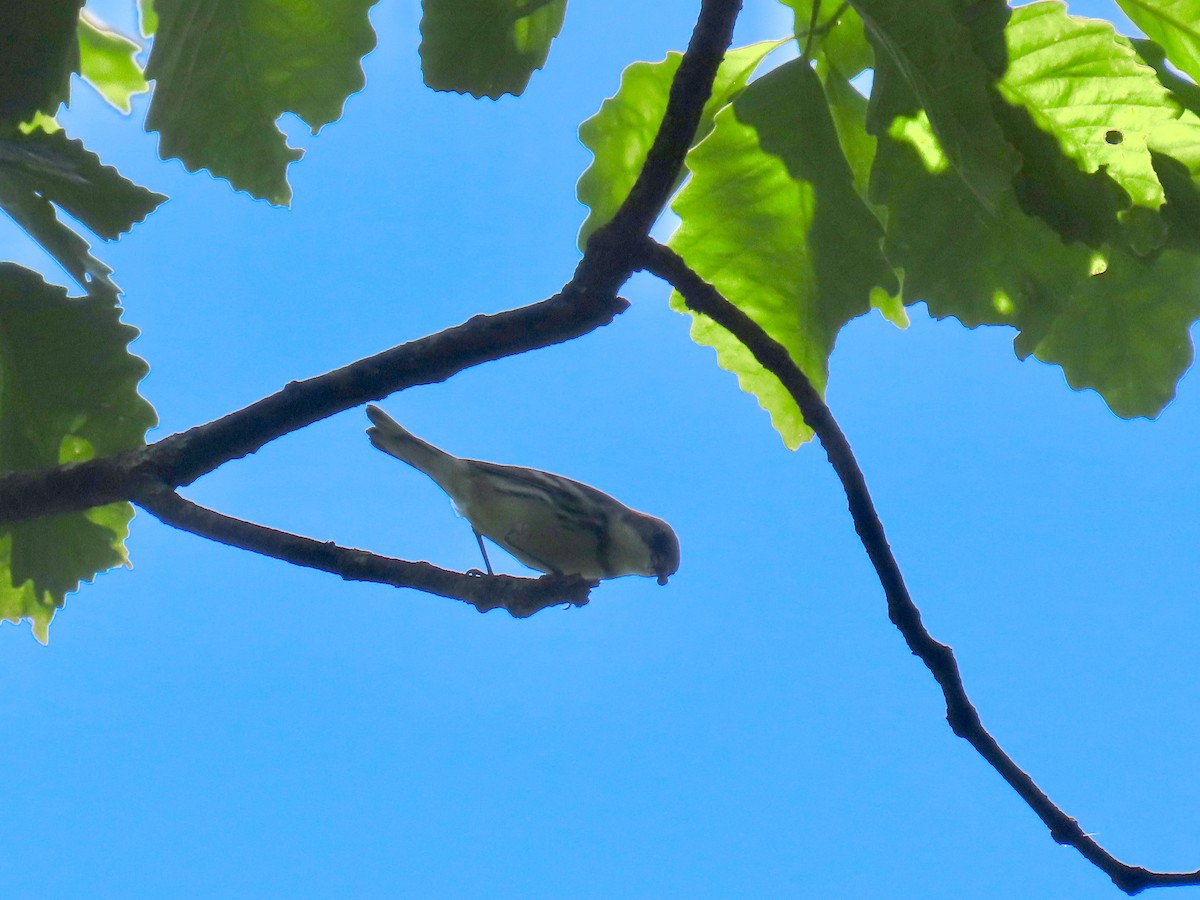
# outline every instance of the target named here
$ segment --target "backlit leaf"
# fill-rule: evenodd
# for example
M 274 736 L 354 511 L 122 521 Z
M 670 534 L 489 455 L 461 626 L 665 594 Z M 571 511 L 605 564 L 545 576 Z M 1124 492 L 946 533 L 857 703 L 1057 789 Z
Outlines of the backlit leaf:
M 879 248 L 883 229 L 856 192 L 816 74 L 804 61 L 795 59 L 750 84 L 727 108 L 718 113 L 712 133 L 689 154 L 687 164 L 692 176 L 673 205 L 682 223 L 671 243 L 687 262 L 785 347 L 820 392 L 827 381 L 827 361 L 837 335 L 847 321 L 869 310 L 873 294 L 895 294 L 897 283 Z M 761 368 L 748 351 L 726 331 L 704 316 L 694 316 L 692 339 L 716 348 L 720 366 L 737 374 L 742 389 L 755 395 L 790 448 L 812 436 L 796 405 L 775 377 Z
M 78 30 L 81 58 L 81 76 L 90 84 L 114 107 L 126 113 L 131 111 L 131 96 L 148 91 L 148 85 L 135 58 L 140 49 L 132 40 L 106 27 L 86 13 L 79 20 Z
M 1156 415 L 1173 396 L 1176 382 L 1193 357 L 1187 329 L 1200 313 L 1200 256 L 1168 248 L 1144 258 L 1114 242 L 1095 248 L 1065 238 L 1040 218 L 1025 214 L 1014 191 L 996 196 L 992 213 L 985 213 L 950 169 L 928 122 L 906 115 L 912 98 L 892 95 L 903 88 L 900 79 L 877 80 L 888 88 L 873 95 L 872 118 L 879 139 L 871 196 L 888 207 L 886 253 L 892 264 L 904 270 L 904 302 L 925 301 L 935 317 L 953 316 L 969 327 L 1004 323 L 1020 330 L 1014 342 L 1017 353 L 1060 365 L 1071 387 L 1096 389 L 1116 413 L 1125 417 Z
M 637 62 L 625 68 L 617 95 L 604 101 L 599 112 L 580 125 L 580 141 L 594 153 L 594 159 L 577 184 L 577 197 L 590 211 L 580 231 L 578 242 L 581 250 L 594 231 L 611 219 L 633 186 L 655 137 L 665 111 L 671 82 L 683 55 L 673 51 L 663 60 L 655 63 Z M 784 42 L 772 40 L 728 51 L 715 78 L 712 94 L 703 111 L 693 146 L 710 133 L 716 112 L 727 104 L 743 89 L 754 70 L 768 53 Z
M 1087 174 L 1103 170 L 1129 194 L 1135 205 L 1155 209 L 1164 201 L 1163 189 L 1153 169 L 1148 145 L 1157 129 L 1179 118 L 1182 111 L 1158 80 L 1153 70 L 1142 63 L 1128 42 L 1120 38 L 1108 22 L 1068 16 L 1066 5 L 1056 0 L 1043 0 L 1014 10 L 1006 35 L 1011 64 L 998 85 L 1004 98 L 1029 110 L 1038 126 L 1058 140 L 1064 152 Z
M 1118 4 L 1130 19 L 1146 36 L 1164 49 L 1168 58 L 1179 69 L 1191 76 L 1194 81 L 1200 81 L 1200 2 L 1196 0 L 1117 0 Z
M 956 0 L 853 0 L 852 4 L 863 19 L 878 64 L 885 55 L 893 65 L 876 67 L 875 82 L 882 77 L 902 78 L 914 99 L 912 113 L 923 110 L 947 161 L 982 206 L 988 209 L 992 197 L 1007 190 L 1018 165 L 1018 157 L 1006 140 L 992 110 L 994 83 L 1006 66 L 1003 32 L 1008 10 L 1003 0 L 980 0 L 970 4 Z

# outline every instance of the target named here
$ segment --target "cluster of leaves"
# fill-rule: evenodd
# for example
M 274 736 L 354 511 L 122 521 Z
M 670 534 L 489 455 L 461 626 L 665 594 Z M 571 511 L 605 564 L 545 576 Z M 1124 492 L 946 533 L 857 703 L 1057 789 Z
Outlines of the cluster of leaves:
M 56 465 L 141 446 L 156 414 L 136 390 L 148 367 L 127 349 L 137 330 L 122 323 L 112 271 L 93 255 L 88 242 L 59 217 L 65 212 L 105 241 L 119 238 L 167 198 L 127 180 L 62 131 L 52 116 L 69 97 L 75 73 L 120 111 L 130 112 L 132 96 L 148 90 L 148 78 L 157 82 L 145 125 L 160 133 L 161 155 L 180 158 L 191 171 L 205 168 L 255 196 L 283 205 L 291 198 L 284 170 L 301 153 L 288 147 L 275 122 L 284 112 L 296 112 L 316 130 L 339 116 L 346 97 L 364 86 L 360 60 L 375 44 L 367 13 L 374 0 L 326 0 L 301 8 L 271 0 L 243 4 L 236 22 L 223 14 L 219 1 L 139 0 L 140 38 L 155 36 L 146 69 L 140 64 L 141 42 L 106 26 L 82 7 L 84 0 L 21 0 L 10 5 L 0 36 L 0 205 L 74 280 L 87 295 L 77 299 L 17 265 L 0 265 L 0 473 Z M 13 526 L 0 535 L 0 619 L 28 618 L 43 641 L 52 615 L 80 582 L 127 561 L 124 543 L 132 506 L 124 502 L 78 514 L 49 517 Z
M 828 357 L 841 326 L 874 306 L 899 325 L 906 321 L 903 307 L 923 300 L 935 317 L 954 316 L 967 326 L 1002 324 L 1016 327 L 1015 352 L 1060 365 L 1073 388 L 1094 388 L 1121 417 L 1155 416 L 1170 399 L 1193 354 L 1187 329 L 1200 314 L 1198 236 L 1200 225 L 1200 107 L 1193 79 L 1200 75 L 1200 4 L 1170 0 L 1129 0 L 1120 4 L 1154 41 L 1125 39 L 1107 22 L 1072 17 L 1059 0 L 1043 0 L 1010 10 L 1004 2 L 853 0 L 849 3 L 793 0 L 798 57 L 747 83 L 747 71 L 770 47 L 749 47 L 729 53 L 714 108 L 686 162 L 691 177 L 672 203 L 682 222 L 671 243 L 693 267 L 783 344 L 818 388 L 826 382 Z M 582 237 L 603 220 L 635 175 L 678 60 L 630 66 L 618 93 L 580 131 L 597 160 L 580 181 L 579 196 L 593 211 Z M 692 337 L 717 349 L 718 358 L 761 403 L 790 447 L 810 436 L 791 398 L 726 331 L 697 316 Z M 869 99 L 851 84 L 870 70 Z
M 134 56 L 138 46 L 80 11 L 80 0 L 12 4 L 0 39 L 0 205 L 87 293 L 83 298 L 69 298 L 65 289 L 47 284 L 39 275 L 11 264 L 0 264 L 0 473 L 90 459 L 141 444 L 156 415 L 136 389 L 148 366 L 127 350 L 137 330 L 121 322 L 111 270 L 91 254 L 88 242 L 57 217 L 60 209 L 104 239 L 117 239 L 166 199 L 127 180 L 61 131 L 51 116 L 69 95 L 71 74 L 78 72 L 113 105 L 128 112 L 131 95 L 147 88 Z M 45 641 L 50 619 L 67 593 L 97 573 L 127 562 L 124 542 L 133 509 L 123 502 L 77 514 L 48 517 L 14 525 L 0 536 L 0 618 L 29 618 L 38 637 Z
M 670 242 L 689 264 L 784 345 L 819 390 L 826 385 L 829 355 L 843 325 L 874 307 L 901 327 L 913 302 L 968 325 L 1003 324 L 1016 327 L 1015 350 L 1061 366 L 1071 386 L 1093 388 L 1122 416 L 1155 416 L 1168 401 L 1193 354 L 1187 330 L 1200 313 L 1192 288 L 1200 269 L 1200 1 L 1119 0 L 1149 39 L 1123 38 L 1109 23 L 1072 17 L 1059 0 L 1041 0 L 1013 9 L 999 0 L 783 0 L 794 13 L 794 35 L 727 52 L 672 204 L 682 223 Z M 127 352 L 134 329 L 120 323 L 116 285 L 84 239 L 57 217 L 63 211 L 105 240 L 117 239 L 166 198 L 128 181 L 58 129 L 52 118 L 78 74 L 120 110 L 155 81 L 145 125 L 160 134 L 160 153 L 228 180 L 235 188 L 282 206 L 291 199 L 285 169 L 298 156 L 274 123 L 293 112 L 316 130 L 339 117 L 346 97 L 364 86 L 360 59 L 375 46 L 368 0 L 242 0 L 235 20 L 214 0 L 139 0 L 141 39 L 117 34 L 80 9 L 84 0 L 18 0 L 0 34 L 0 204 L 87 293 L 79 299 L 12 265 L 0 269 L 0 475 L 139 446 L 155 414 L 135 390 L 146 365 Z M 424 0 L 421 28 L 421 64 L 428 86 L 494 98 L 520 93 L 545 61 L 564 20 L 567 0 Z M 31 617 L 43 637 L 49 617 L 78 582 L 123 561 L 127 504 L 15 527 L 0 536 L 0 618 Z M 578 195 L 589 210 L 580 245 L 612 216 L 634 182 L 658 127 L 681 56 L 671 52 L 662 62 L 630 64 L 617 91 L 579 131 L 595 160 L 579 180 Z M 792 399 L 730 334 L 701 316 L 692 332 L 766 409 L 788 446 L 811 435 Z M 54 351 L 40 349 L 36 335 L 52 335 Z M 143 73 L 140 45 L 153 38 Z M 764 67 L 769 54 L 790 59 Z

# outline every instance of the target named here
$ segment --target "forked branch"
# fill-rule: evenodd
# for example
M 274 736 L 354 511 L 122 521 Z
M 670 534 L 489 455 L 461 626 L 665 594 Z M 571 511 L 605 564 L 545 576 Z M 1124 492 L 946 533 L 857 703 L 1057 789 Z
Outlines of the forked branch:
M 636 183 L 612 221 L 594 234 L 572 278 L 558 294 L 537 303 L 493 315 L 479 315 L 459 325 L 303 381 L 292 382 L 278 392 L 209 423 L 167 437 L 144 448 L 89 461 L 37 470 L 16 472 L 0 477 L 0 525 L 37 517 L 79 511 L 132 498 L 160 488 L 185 486 L 230 461 L 252 454 L 271 441 L 333 415 L 412 386 L 440 382 L 469 367 L 577 338 L 609 322 L 629 305 L 616 294 L 633 271 L 632 252 L 660 214 L 670 196 L 732 34 L 741 0 L 704 0 L 686 52 L 674 77 L 664 118 Z

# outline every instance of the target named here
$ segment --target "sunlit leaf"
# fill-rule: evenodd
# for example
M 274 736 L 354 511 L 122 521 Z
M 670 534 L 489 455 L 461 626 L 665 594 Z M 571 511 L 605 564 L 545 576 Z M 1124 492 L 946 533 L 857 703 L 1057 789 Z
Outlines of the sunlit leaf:
M 1144 39 L 1131 39 L 1129 44 L 1137 54 L 1140 60 L 1153 68 L 1159 81 L 1168 91 L 1173 99 L 1186 109 L 1200 116 L 1200 86 L 1187 78 L 1181 76 L 1166 63 L 1165 53 L 1159 45 L 1152 41 Z M 1124 36 L 1118 36 L 1124 41 Z
M 1150 39 L 1162 47 L 1173 65 L 1190 75 L 1193 81 L 1200 81 L 1200 0 L 1117 0 L 1118 4 L 1134 24 Z
M 683 55 L 673 51 L 663 60 L 655 63 L 637 62 L 625 68 L 617 95 L 604 101 L 598 113 L 582 123 L 579 130 L 580 140 L 595 156 L 577 184 L 577 197 L 590 211 L 581 228 L 578 240 L 580 249 L 584 249 L 588 237 L 598 228 L 610 220 L 633 186 L 655 137 L 666 108 L 670 86 Z M 693 146 L 711 132 L 714 115 L 743 89 L 754 70 L 769 52 L 781 45 L 784 41 L 770 41 L 730 50 L 719 67 L 710 99 L 705 106 L 693 142 Z
M 951 168 L 957 173 L 982 207 L 989 208 L 992 197 L 1008 190 L 1020 160 L 1006 140 L 992 110 L 994 83 L 1006 66 L 1003 30 L 1009 12 L 1003 0 L 981 0 L 968 6 L 957 0 L 852 0 L 863 20 L 878 63 L 885 55 L 894 65 L 876 66 L 875 83 L 882 77 L 902 78 L 914 98 L 910 115 L 923 110 Z
M 866 36 L 862 19 L 851 5 L 831 0 L 782 0 L 794 13 L 794 32 L 801 52 L 808 48 L 818 63 L 818 71 L 824 66 L 832 67 L 846 79 L 850 79 L 872 65 L 873 53 Z M 815 8 L 816 14 L 815 23 L 813 16 Z
M 1160 82 L 1170 92 L 1172 99 L 1181 104 L 1188 114 L 1156 130 L 1149 145 L 1154 170 L 1163 187 L 1166 201 L 1160 212 L 1167 228 L 1166 243 L 1200 254 L 1200 124 L 1200 87 L 1167 66 L 1163 49 L 1149 40 L 1132 40 L 1131 44 L 1142 60 L 1153 67 Z
M 689 154 L 687 162 L 692 177 L 672 205 L 682 223 L 671 244 L 693 268 L 788 349 L 793 358 L 820 391 L 826 386 L 828 357 L 843 324 L 868 310 L 873 293 L 895 294 L 897 283 L 880 250 L 881 226 L 855 191 L 852 173 L 843 156 L 817 75 L 805 62 L 796 59 L 750 84 L 716 119 L 712 133 Z M 811 435 L 790 395 L 730 334 L 704 316 L 694 316 L 693 339 L 716 348 L 720 366 L 737 374 L 742 389 L 756 396 L 788 446 L 793 448 Z
M 140 49 L 136 43 L 119 33 L 109 29 L 86 13 L 79 20 L 78 30 L 81 58 L 81 76 L 90 84 L 112 105 L 123 112 L 131 112 L 131 96 L 148 91 L 148 85 L 135 58 Z
M 155 34 L 158 28 L 158 17 L 154 5 L 154 0 L 138 0 L 137 4 L 138 8 L 139 28 L 140 32 L 143 37 L 149 37 Z
M 867 101 L 836 69 L 828 68 L 822 79 L 830 114 L 844 155 L 853 173 L 855 189 L 861 199 L 869 205 L 879 220 L 886 223 L 887 209 L 870 203 L 869 194 L 870 173 L 874 163 L 876 141 L 866 129 Z M 909 319 L 898 289 L 891 291 L 880 289 L 872 292 L 871 303 L 891 322 L 901 328 L 908 327 Z
M 873 165 L 876 141 L 866 130 L 868 102 L 837 70 L 830 70 L 822 78 L 831 116 L 844 154 L 854 174 L 855 184 L 861 196 L 867 197 L 870 174 Z
M 1116 414 L 1126 417 L 1156 415 L 1174 395 L 1176 382 L 1193 357 L 1187 329 L 1200 313 L 1200 256 L 1168 248 L 1144 258 L 1115 243 L 1095 248 L 1065 238 L 1040 218 L 1025 214 L 1014 191 L 996 196 L 992 213 L 984 214 L 960 180 L 938 162 L 941 149 L 928 123 L 904 117 L 912 98 L 892 95 L 904 87 L 899 79 L 878 80 L 872 108 L 873 127 L 879 138 L 872 184 L 872 198 L 888 207 L 886 254 L 893 265 L 903 269 L 905 303 L 924 300 L 933 316 L 953 316 L 969 327 L 1003 323 L 1020 329 L 1014 342 L 1017 353 L 1060 365 L 1071 387 L 1096 389 Z
M 1065 154 L 1088 174 L 1102 169 L 1128 193 L 1135 205 L 1154 209 L 1164 201 L 1163 189 L 1153 169 L 1148 145 L 1155 130 L 1179 118 L 1182 112 L 1149 68 L 1107 22 L 1068 16 L 1066 5 L 1056 0 L 1044 0 L 1014 10 L 1007 34 L 1010 64 L 999 84 L 1003 97 L 1029 111 L 1037 125 L 1058 140 Z
M 32 135 L 38 132 L 43 132 L 47 134 L 52 134 L 61 130 L 61 126 L 54 118 L 43 113 L 37 113 L 27 122 L 21 123 L 18 129 L 20 134 L 25 135 Z

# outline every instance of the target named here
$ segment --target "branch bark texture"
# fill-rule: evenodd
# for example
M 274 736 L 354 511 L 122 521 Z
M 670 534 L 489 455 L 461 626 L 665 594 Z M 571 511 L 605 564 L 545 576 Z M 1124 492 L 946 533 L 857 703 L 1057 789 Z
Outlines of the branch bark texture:
M 226 545 L 258 553 L 297 565 L 339 575 L 343 580 L 369 582 L 409 588 L 469 603 L 481 613 L 503 608 L 516 617 L 526 617 L 548 607 L 566 603 L 577 606 L 585 605 L 594 583 L 578 577 L 549 575 L 534 579 L 500 575 L 470 575 L 442 569 L 427 562 L 411 562 L 320 541 L 231 517 L 187 500 L 174 491 L 160 488 L 137 497 L 136 503 L 164 523 Z

